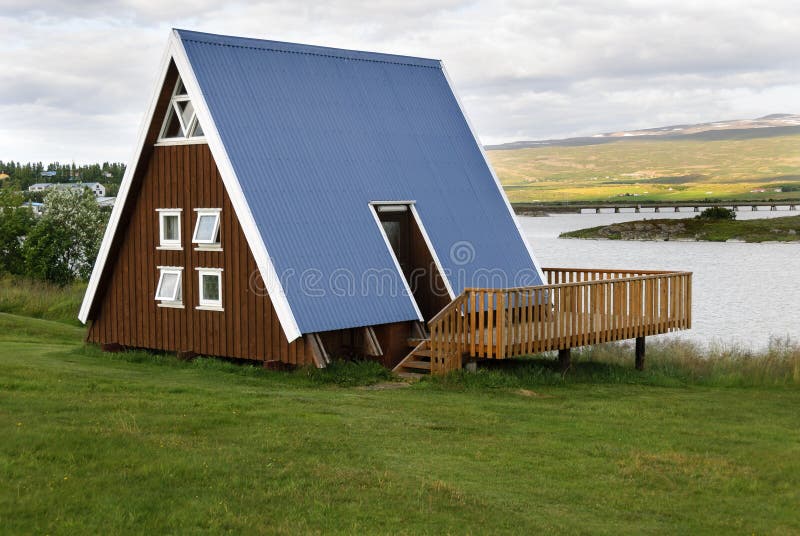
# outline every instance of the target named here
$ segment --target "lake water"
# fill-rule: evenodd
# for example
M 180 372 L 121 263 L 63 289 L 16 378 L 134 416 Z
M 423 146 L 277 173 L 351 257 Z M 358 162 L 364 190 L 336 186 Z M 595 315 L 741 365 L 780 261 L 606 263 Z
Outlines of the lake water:
M 685 270 L 693 272 L 693 326 L 691 330 L 658 337 L 681 337 L 706 345 L 739 345 L 756 350 L 765 348 L 772 337 L 789 337 L 795 342 L 800 341 L 800 317 L 797 312 L 800 301 L 800 243 L 783 244 L 773 243 L 760 244 L 662 241 L 658 242 L 563 239 L 557 238 L 561 232 L 626 221 L 662 218 L 683 218 L 695 216 L 690 212 L 646 213 L 558 214 L 545 217 L 518 217 L 540 265 L 554 267 Z M 768 218 L 794 215 L 798 212 L 742 211 L 737 214 L 738 219 Z

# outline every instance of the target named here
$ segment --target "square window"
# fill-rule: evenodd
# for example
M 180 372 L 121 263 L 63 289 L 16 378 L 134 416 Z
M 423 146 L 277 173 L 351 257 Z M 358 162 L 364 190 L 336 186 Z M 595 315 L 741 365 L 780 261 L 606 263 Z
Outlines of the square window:
M 219 244 L 220 209 L 197 209 L 198 215 L 193 238 L 194 243 L 207 245 L 212 244 Z
M 182 278 L 182 269 L 178 267 L 159 267 L 160 271 L 160 275 L 156 291 L 155 299 L 159 300 L 163 303 L 181 304 L 182 300 L 181 280 Z
M 181 234 L 180 225 L 181 209 L 158 209 L 159 214 L 160 230 L 160 246 L 167 248 L 181 248 Z
M 221 281 L 222 269 L 198 268 L 199 280 L 199 305 L 203 308 L 222 308 Z

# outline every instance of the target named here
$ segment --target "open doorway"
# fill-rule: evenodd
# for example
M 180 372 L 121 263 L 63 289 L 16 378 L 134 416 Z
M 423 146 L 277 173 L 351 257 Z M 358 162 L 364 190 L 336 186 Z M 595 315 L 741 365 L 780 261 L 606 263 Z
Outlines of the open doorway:
M 395 257 L 420 311 L 426 322 L 436 314 L 453 299 L 452 292 L 447 281 L 443 276 L 437 257 L 431 246 L 413 203 L 407 202 L 380 202 L 371 205 L 382 232 Z

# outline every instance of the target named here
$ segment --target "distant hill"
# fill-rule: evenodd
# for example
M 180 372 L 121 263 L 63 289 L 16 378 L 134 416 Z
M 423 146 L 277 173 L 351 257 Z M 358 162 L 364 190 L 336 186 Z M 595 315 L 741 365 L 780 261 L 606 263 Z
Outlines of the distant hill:
M 571 147 L 653 139 L 658 140 L 670 139 L 675 140 L 739 140 L 800 134 L 800 114 L 772 114 L 756 119 L 739 119 L 693 124 L 674 125 L 638 130 L 611 132 L 582 137 L 527 141 L 519 141 L 502 144 L 485 146 L 486 150 L 509 150 L 552 146 Z
M 487 154 L 512 202 L 556 202 L 673 201 L 799 199 L 800 195 L 800 115 L 774 114 L 757 119 L 722 121 L 692 125 L 678 125 L 633 131 L 607 133 L 589 137 L 560 140 L 525 141 L 487 147 Z

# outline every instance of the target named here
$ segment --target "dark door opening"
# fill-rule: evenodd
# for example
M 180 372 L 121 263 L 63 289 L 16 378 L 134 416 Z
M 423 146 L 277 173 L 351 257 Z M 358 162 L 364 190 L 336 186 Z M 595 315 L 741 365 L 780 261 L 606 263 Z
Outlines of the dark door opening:
M 447 288 L 411 209 L 408 204 L 382 204 L 375 206 L 376 213 L 386 236 L 421 313 L 426 322 L 451 301 Z

